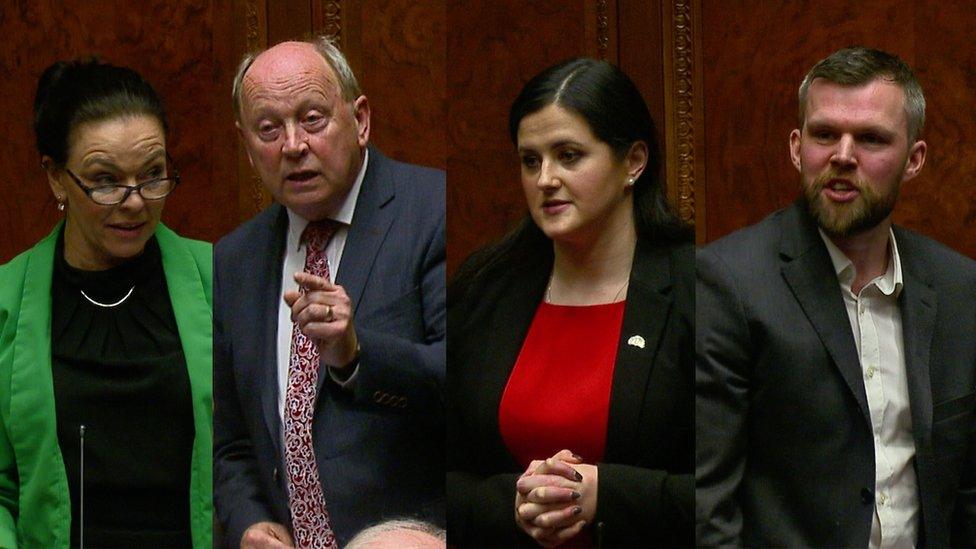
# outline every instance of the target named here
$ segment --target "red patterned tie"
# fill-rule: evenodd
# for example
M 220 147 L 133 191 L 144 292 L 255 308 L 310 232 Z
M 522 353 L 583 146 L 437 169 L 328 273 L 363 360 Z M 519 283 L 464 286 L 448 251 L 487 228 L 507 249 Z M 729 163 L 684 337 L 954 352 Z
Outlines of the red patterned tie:
M 338 548 L 327 509 L 316 463 L 311 430 L 319 368 L 319 351 L 316 343 L 299 330 L 298 325 L 294 323 L 293 328 L 285 412 L 285 456 L 289 493 L 289 504 L 294 532 L 294 540 L 298 548 Z M 307 255 L 304 272 L 331 280 L 325 249 L 337 227 L 337 223 L 331 220 L 309 223 L 302 235 L 302 240 L 306 245 Z

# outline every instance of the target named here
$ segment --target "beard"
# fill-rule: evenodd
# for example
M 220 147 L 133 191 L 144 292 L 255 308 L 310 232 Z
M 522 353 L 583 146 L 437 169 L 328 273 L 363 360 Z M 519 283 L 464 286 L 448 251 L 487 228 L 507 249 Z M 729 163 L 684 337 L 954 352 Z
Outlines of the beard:
M 896 183 L 887 194 L 880 194 L 860 179 L 841 176 L 831 170 L 823 174 L 810 184 L 803 184 L 803 201 L 812 217 L 827 235 L 837 238 L 844 238 L 858 234 L 873 228 L 886 219 L 894 209 L 897 199 L 900 185 Z M 836 203 L 824 196 L 822 192 L 832 179 L 844 178 L 851 187 L 858 191 L 858 196 L 852 201 L 845 203 Z

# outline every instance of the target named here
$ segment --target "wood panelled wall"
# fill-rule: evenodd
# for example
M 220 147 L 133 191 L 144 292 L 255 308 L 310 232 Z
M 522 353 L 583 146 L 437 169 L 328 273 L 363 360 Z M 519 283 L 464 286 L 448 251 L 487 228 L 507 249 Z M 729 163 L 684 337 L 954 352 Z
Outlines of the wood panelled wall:
M 514 0 L 449 1 L 448 26 L 449 93 L 448 222 L 449 231 L 448 254 L 449 272 L 453 272 L 470 252 L 498 238 L 527 213 L 519 181 L 518 159 L 507 132 L 508 108 L 524 84 L 544 68 L 577 55 L 606 59 L 620 66 L 637 83 L 657 124 L 659 147 L 676 152 L 668 155 L 669 163 L 661 168 L 662 177 L 667 175 L 669 192 L 688 221 L 694 220 L 695 136 L 691 129 L 700 113 L 694 110 L 693 91 L 697 65 L 691 43 L 693 29 L 689 2 L 640 2 L 624 0 L 548 0 L 529 2 Z M 674 53 L 665 57 L 665 48 Z
M 526 212 L 519 185 L 517 160 L 506 131 L 507 109 L 522 85 L 541 69 L 568 57 L 586 55 L 616 62 L 637 82 L 658 125 L 659 144 L 667 161 L 660 171 L 682 216 L 695 222 L 700 244 L 756 221 L 797 197 L 797 176 L 788 160 L 787 137 L 796 122 L 796 86 L 813 62 L 844 45 L 865 44 L 898 53 L 915 68 L 928 98 L 928 159 L 920 177 L 905 186 L 896 214 L 897 221 L 926 233 L 973 257 L 976 251 L 976 190 L 970 182 L 976 163 L 973 116 L 976 94 L 976 51 L 969 46 L 976 15 L 964 1 L 864 0 L 855 10 L 845 1 L 557 0 L 448 0 L 442 3 L 389 0 L 145 0 L 137 5 L 123 0 L 42 0 L 4 3 L 0 7 L 0 72 L 6 79 L 0 90 L 0 144 L 0 263 L 39 240 L 59 218 L 36 153 L 30 121 L 34 90 L 41 71 L 54 60 L 92 54 L 137 69 L 158 89 L 168 107 L 171 129 L 169 146 L 185 182 L 169 200 L 163 220 L 185 235 L 213 241 L 258 211 L 269 199 L 247 164 L 234 129 L 229 86 L 242 53 L 285 39 L 324 33 L 338 38 L 374 108 L 372 141 L 395 158 L 448 169 L 449 267 L 451 271 L 474 249 L 498 237 Z
M 0 264 L 41 239 L 61 217 L 41 166 L 32 128 L 32 107 L 38 79 L 45 68 L 55 61 L 95 55 L 110 63 L 131 67 L 147 79 L 160 94 L 167 109 L 170 126 L 168 149 L 183 177 L 183 185 L 168 199 L 163 221 L 190 237 L 212 239 L 214 220 L 226 218 L 232 212 L 221 199 L 220 189 L 213 185 L 211 153 L 220 134 L 214 131 L 215 119 L 213 6 L 204 1 L 145 0 L 137 5 L 122 1 L 43 1 L 3 2 L 0 15 L 0 75 L 4 76 L 0 92 L 0 184 Z
M 663 174 L 671 198 L 684 219 L 695 222 L 700 245 L 757 221 L 798 197 L 798 176 L 788 157 L 788 134 L 797 124 L 797 89 L 804 74 L 817 61 L 840 47 L 857 44 L 884 49 L 903 57 L 916 71 L 928 98 L 928 120 L 923 135 L 930 147 L 922 175 L 905 185 L 895 214 L 896 221 L 933 237 L 970 256 L 976 257 L 976 189 L 971 182 L 976 171 L 976 51 L 969 44 L 976 20 L 971 1 L 866 0 L 854 6 L 845 1 L 739 0 L 706 3 L 700 0 L 499 2 L 483 0 L 450 3 L 449 16 L 449 213 L 449 266 L 452 271 L 474 249 L 495 239 L 524 214 L 516 157 L 505 130 L 507 108 L 524 82 L 544 67 L 575 54 L 601 57 L 617 63 L 638 83 L 655 119 L 665 159 Z
M 806 71 L 817 61 L 843 46 L 862 45 L 894 52 L 913 67 L 926 94 L 927 122 L 922 136 L 929 145 L 926 163 L 919 177 L 903 185 L 894 220 L 926 234 L 972 257 L 976 257 L 976 154 L 976 50 L 970 46 L 976 17 L 971 1 L 867 0 L 854 4 L 840 0 L 811 2 L 734 0 L 722 2 L 705 2 L 700 13 L 705 115 L 706 191 L 699 205 L 705 209 L 704 223 L 698 224 L 699 235 L 707 242 L 760 219 L 798 197 L 799 176 L 788 159 L 788 133 L 797 126 L 797 88 Z
M 269 204 L 269 198 L 248 165 L 237 137 L 231 100 L 231 82 L 242 54 L 285 40 L 323 34 L 334 36 L 347 54 L 373 109 L 372 142 L 397 159 L 442 168 L 446 167 L 446 71 L 445 4 L 404 0 L 147 0 L 136 3 L 125 0 L 39 0 L 0 3 L 0 72 L 5 82 L 0 88 L 0 175 L 0 264 L 37 242 L 60 218 L 36 152 L 31 124 L 32 105 L 37 80 L 44 68 L 56 60 L 95 55 L 111 63 L 134 68 L 156 88 L 167 109 L 171 129 L 167 145 L 183 177 L 182 185 L 167 201 L 163 221 L 185 236 L 214 241 Z

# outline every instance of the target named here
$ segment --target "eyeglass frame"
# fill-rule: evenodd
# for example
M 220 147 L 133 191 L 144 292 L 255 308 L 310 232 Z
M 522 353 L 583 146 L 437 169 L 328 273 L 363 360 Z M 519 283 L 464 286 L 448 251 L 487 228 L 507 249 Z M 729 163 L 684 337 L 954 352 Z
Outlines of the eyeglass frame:
M 92 202 L 99 205 L 106 206 L 112 206 L 124 203 L 130 197 L 133 192 L 137 192 L 142 199 L 146 201 L 151 201 L 162 200 L 171 194 L 180 183 L 181 178 L 170 155 L 166 152 L 166 158 L 173 169 L 173 174 L 166 177 L 155 178 L 133 186 L 127 185 L 105 185 L 101 187 L 126 188 L 125 194 L 118 202 L 106 203 L 99 202 L 92 197 L 92 193 L 100 187 L 89 187 L 83 184 L 80 178 L 65 166 L 64 170 L 73 180 Z M 157 198 L 147 198 L 142 193 L 142 188 L 151 184 L 157 183 L 164 180 L 169 181 L 173 181 L 173 187 L 164 195 Z

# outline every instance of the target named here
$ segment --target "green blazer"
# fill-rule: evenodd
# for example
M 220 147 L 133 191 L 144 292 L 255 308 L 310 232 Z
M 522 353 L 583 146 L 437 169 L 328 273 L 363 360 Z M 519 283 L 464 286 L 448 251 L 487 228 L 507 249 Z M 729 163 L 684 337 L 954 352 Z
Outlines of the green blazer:
M 58 445 L 51 360 L 51 290 L 56 239 L 61 227 L 60 223 L 47 237 L 0 268 L 0 547 L 69 547 L 71 512 L 67 478 L 61 452 Z M 166 280 L 186 360 L 190 382 L 195 432 L 192 455 L 190 497 L 190 521 L 194 548 L 212 548 L 212 245 L 182 238 L 160 223 L 156 231 Z

